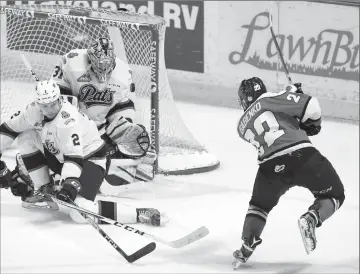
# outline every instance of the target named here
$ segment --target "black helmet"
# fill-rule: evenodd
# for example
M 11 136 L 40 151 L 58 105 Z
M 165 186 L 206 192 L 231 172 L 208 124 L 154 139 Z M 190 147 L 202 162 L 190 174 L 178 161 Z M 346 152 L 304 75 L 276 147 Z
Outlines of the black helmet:
M 238 90 L 239 102 L 242 107 L 243 107 L 244 111 L 259 97 L 263 94 L 267 92 L 266 87 L 260 78 L 254 77 L 249 79 L 244 79 L 241 83 Z

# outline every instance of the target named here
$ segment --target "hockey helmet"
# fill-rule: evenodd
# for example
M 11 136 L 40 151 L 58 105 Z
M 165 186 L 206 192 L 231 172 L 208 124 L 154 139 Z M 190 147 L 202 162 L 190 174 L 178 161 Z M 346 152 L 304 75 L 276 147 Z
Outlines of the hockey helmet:
M 241 83 L 238 90 L 238 97 L 240 105 L 243 107 L 244 111 L 256 100 L 263 94 L 267 92 L 266 87 L 261 79 L 257 77 L 255 77 L 248 79 L 244 79 Z
M 115 60 L 116 56 L 114 50 L 114 44 L 110 39 L 105 37 L 101 37 L 93 43 L 91 45 L 87 50 L 87 53 L 92 71 L 94 72 L 98 79 L 101 83 L 105 82 L 106 76 L 112 72 L 115 67 Z
M 61 107 L 60 93 L 60 89 L 58 85 L 51 79 L 47 80 L 38 82 L 35 89 L 36 93 L 36 101 L 38 106 L 40 110 L 46 117 L 50 118 L 54 118 L 57 114 Z

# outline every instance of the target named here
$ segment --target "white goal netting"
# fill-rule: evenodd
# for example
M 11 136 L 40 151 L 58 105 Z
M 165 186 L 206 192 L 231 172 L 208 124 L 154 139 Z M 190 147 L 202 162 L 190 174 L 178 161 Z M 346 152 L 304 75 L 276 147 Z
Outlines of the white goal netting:
M 206 150 L 192 135 L 183 122 L 176 108 L 168 81 L 164 57 L 165 22 L 163 18 L 144 14 L 67 6 L 46 5 L 1 6 L 1 122 L 10 117 L 13 113 L 22 108 L 33 99 L 35 83 L 19 56 L 20 52 L 24 54 L 40 79 L 49 78 L 60 56 L 75 48 L 86 48 L 92 41 L 100 36 L 110 37 L 114 41 L 117 56 L 128 62 L 133 71 L 133 79 L 136 86 L 136 97 L 135 102 L 137 113 L 136 122 L 145 125 L 151 134 L 153 144 L 158 152 L 158 172 L 168 174 L 186 174 L 207 171 L 214 169 L 220 164 L 217 158 Z

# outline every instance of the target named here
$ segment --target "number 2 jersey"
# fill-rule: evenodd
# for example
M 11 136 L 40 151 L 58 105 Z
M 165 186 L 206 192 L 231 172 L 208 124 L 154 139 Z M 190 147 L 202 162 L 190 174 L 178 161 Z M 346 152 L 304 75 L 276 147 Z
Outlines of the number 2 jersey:
M 63 164 L 61 174 L 62 178 L 73 177 L 79 177 L 82 171 L 82 161 L 88 157 L 93 155 L 103 147 L 104 143 L 100 137 L 95 123 L 89 119 L 68 102 L 64 101 L 60 110 L 56 117 L 50 121 L 46 121 L 46 119 L 38 108 L 35 102 L 28 105 L 25 110 L 17 113 L 9 120 L 0 125 L 0 129 L 1 151 L 2 152 L 11 145 L 18 135 L 23 132 L 32 129 L 37 131 L 38 135 L 29 135 L 36 137 L 32 141 L 38 150 L 39 148 L 44 154 L 49 166 L 51 169 L 50 158 L 56 157 L 57 161 L 61 164 Z M 25 144 L 17 144 L 20 146 Z M 54 172 L 58 172 L 52 168 Z
M 80 110 L 86 114 L 89 118 L 95 122 L 98 127 L 106 123 L 108 116 L 118 111 L 122 111 L 128 109 L 134 110 L 134 104 L 129 98 L 132 85 L 132 72 L 129 66 L 119 58 L 116 58 L 116 65 L 110 76 L 105 83 L 100 83 L 95 75 L 89 68 L 89 63 L 86 49 L 75 49 L 62 56 L 59 62 L 56 66 L 52 76 L 54 81 L 58 84 L 62 92 L 67 94 L 77 96 Z
M 273 158 L 286 154 L 304 147 L 308 147 L 312 145 L 305 131 L 299 129 L 299 122 L 303 123 L 310 119 L 316 121 L 321 122 L 321 110 L 317 99 L 305 94 L 294 93 L 286 89 L 278 93 L 263 93 L 244 113 L 238 123 L 238 132 L 241 138 L 255 146 L 258 152 L 258 162 L 259 164 Z

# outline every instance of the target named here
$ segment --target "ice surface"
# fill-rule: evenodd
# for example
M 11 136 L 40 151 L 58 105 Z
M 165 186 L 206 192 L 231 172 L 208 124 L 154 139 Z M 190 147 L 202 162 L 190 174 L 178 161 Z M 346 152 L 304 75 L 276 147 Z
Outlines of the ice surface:
M 154 252 L 132 264 L 128 263 L 110 247 L 106 241 L 89 225 L 81 225 L 73 224 L 66 215 L 60 213 L 38 212 L 26 210 L 21 207 L 19 199 L 12 197 L 9 191 L 1 190 L 1 273 L 191 273 L 209 273 L 232 272 L 232 252 L 239 247 L 243 221 L 247 210 L 257 166 L 255 149 L 237 136 L 236 123 L 240 114 L 238 110 L 180 103 L 178 108 L 186 124 L 195 137 L 220 159 L 221 165 L 217 170 L 207 173 L 188 176 L 178 176 L 160 177 L 132 192 L 124 193 L 123 203 L 133 206 L 157 207 L 172 219 L 165 227 L 157 228 L 141 225 L 133 225 L 136 227 L 167 239 L 173 240 L 202 225 L 209 227 L 210 234 L 201 240 L 181 249 L 173 249 L 159 244 Z M 266 227 L 262 235 L 263 241 L 248 263 L 235 272 L 242 273 L 359 273 L 359 125 L 325 120 L 320 134 L 311 138 L 316 147 L 332 162 L 344 183 L 346 198 L 344 206 L 317 231 L 318 247 L 312 254 L 306 255 L 297 226 L 297 218 L 306 210 L 313 200 L 311 193 L 304 189 L 294 188 L 284 195 L 278 205 L 269 215 Z M 141 237 L 112 226 L 103 225 L 104 230 L 128 253 L 132 253 L 150 241 Z

